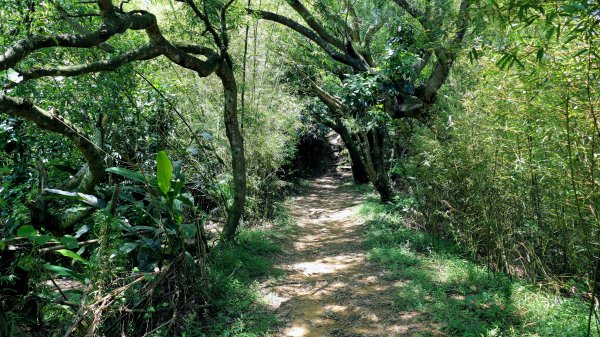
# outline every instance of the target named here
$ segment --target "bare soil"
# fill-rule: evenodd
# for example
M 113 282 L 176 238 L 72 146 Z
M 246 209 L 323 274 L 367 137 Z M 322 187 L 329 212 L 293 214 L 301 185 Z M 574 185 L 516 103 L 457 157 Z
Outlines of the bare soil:
M 381 276 L 385 273 L 367 259 L 367 249 L 363 243 L 364 220 L 358 215 L 359 205 L 366 198 L 348 183 L 349 177 L 341 175 L 327 175 L 314 180 L 290 203 L 289 208 L 297 223 L 297 230 L 291 235 L 284 252 L 276 261 L 276 266 L 285 272 L 282 278 L 265 282 L 262 286 L 263 295 L 269 305 L 277 314 L 282 324 L 275 337 L 314 337 L 318 336 L 355 337 L 412 336 L 437 335 L 435 325 L 427 323 L 427 318 L 418 312 L 403 312 L 394 307 L 394 295 L 397 289 L 403 286 L 402 282 L 386 280 Z

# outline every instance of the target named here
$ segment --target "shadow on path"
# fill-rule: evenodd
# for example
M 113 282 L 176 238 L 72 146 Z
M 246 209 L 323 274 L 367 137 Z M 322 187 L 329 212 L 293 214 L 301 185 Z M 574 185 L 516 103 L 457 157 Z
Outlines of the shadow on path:
M 359 193 L 354 186 L 348 184 L 350 177 L 329 174 L 312 181 L 310 185 L 303 188 L 299 196 L 295 198 L 289 207 L 298 227 L 275 264 L 285 272 L 283 278 L 263 284 L 263 294 L 269 305 L 278 315 L 283 324 L 281 330 L 274 336 L 325 336 L 346 337 L 435 335 L 439 334 L 435 326 L 426 322 L 420 313 L 409 311 L 399 312 L 394 306 L 394 294 L 405 285 L 402 281 L 395 281 L 383 278 L 383 272 L 366 259 L 366 248 L 363 244 L 364 223 L 358 215 L 358 207 L 365 199 L 364 193 Z

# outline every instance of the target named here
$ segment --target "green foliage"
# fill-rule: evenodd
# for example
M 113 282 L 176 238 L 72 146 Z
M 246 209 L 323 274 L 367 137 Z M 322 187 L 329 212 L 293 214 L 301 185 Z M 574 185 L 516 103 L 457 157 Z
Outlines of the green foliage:
M 208 266 L 208 279 L 206 291 L 207 300 L 215 306 L 210 315 L 202 328 L 194 328 L 193 324 L 189 331 L 192 335 L 205 336 L 264 336 L 272 332 L 276 321 L 275 317 L 260 300 L 256 279 L 267 277 L 276 277 L 282 273 L 272 267 L 268 258 L 282 250 L 276 240 L 278 236 L 274 230 L 244 230 L 238 236 L 238 243 L 218 246 L 211 254 L 207 262 Z M 278 220 L 275 224 L 277 231 L 285 228 L 286 224 Z
M 169 160 L 165 151 L 159 151 L 156 156 L 157 168 L 157 179 L 158 185 L 163 194 L 167 194 L 171 188 L 171 180 L 173 172 L 173 166 L 170 160 Z
M 369 218 L 366 243 L 370 247 L 369 258 L 379 264 L 386 272 L 384 277 L 398 281 L 399 287 L 396 294 L 395 304 L 398 311 L 419 311 L 427 318 L 440 323 L 443 333 L 454 336 L 586 336 L 588 305 L 580 299 L 552 294 L 526 283 L 509 278 L 506 274 L 492 272 L 488 269 L 466 260 L 458 254 L 459 249 L 450 243 L 436 244 L 430 234 L 406 227 L 411 212 L 400 213 L 392 206 L 383 206 L 371 201 L 362 206 L 362 215 Z
M 525 295 L 530 289 L 512 288 L 523 297 L 513 299 L 517 309 L 529 306 L 537 308 L 525 319 L 534 322 L 547 313 L 549 324 L 535 324 L 534 333 L 541 335 L 578 335 L 587 330 L 587 318 L 594 324 L 595 317 L 579 314 L 578 325 L 564 325 L 564 331 L 559 332 L 560 321 L 577 306 L 582 314 L 585 310 L 578 298 L 590 298 L 597 280 L 597 235 L 600 230 L 597 215 L 597 131 L 596 108 L 598 94 L 594 87 L 596 76 L 592 70 L 597 64 L 597 19 L 593 19 L 596 4 L 567 1 L 555 4 L 520 1 L 500 3 L 496 11 L 510 16 L 504 22 L 488 21 L 470 61 L 455 66 L 453 75 L 436 106 L 437 115 L 426 128 L 410 123 L 401 123 L 412 132 L 397 141 L 407 149 L 405 156 L 396 161 L 394 170 L 402 177 L 397 180 L 409 188 L 416 203 L 407 209 L 415 215 L 414 226 L 427 231 L 433 239 L 454 241 L 464 254 L 485 264 L 488 268 L 533 281 L 547 280 L 546 288 L 575 297 L 557 300 L 566 314 L 557 311 L 547 312 L 547 294 Z
M 369 226 L 370 257 L 390 270 L 386 276 L 409 282 L 396 299 L 400 310 L 423 310 L 443 323 L 448 335 L 500 334 L 579 335 L 585 322 L 580 296 L 594 297 L 598 273 L 598 128 L 597 108 L 598 28 L 600 8 L 595 1 L 473 0 L 465 60 L 456 60 L 451 78 L 421 121 L 391 121 L 388 107 L 422 90 L 438 56 L 459 28 L 454 20 L 459 1 L 409 1 L 433 20 L 425 25 L 392 2 L 319 0 L 305 4 L 322 26 L 347 40 L 349 24 L 360 28 L 353 45 L 331 47 L 342 52 L 354 51 L 372 57 L 369 71 L 357 71 L 340 64 L 299 34 L 247 17 L 245 1 L 235 1 L 223 12 L 224 0 L 207 0 L 202 6 L 214 32 L 182 1 L 122 1 L 119 10 L 152 9 L 168 40 L 213 47 L 213 32 L 227 40 L 228 61 L 245 95 L 237 116 L 244 140 L 247 169 L 247 202 L 242 219 L 246 227 L 280 216 L 287 184 L 281 180 L 302 136 L 317 136 L 323 141 L 328 130 L 301 116 L 306 113 L 325 123 L 340 120 L 352 133 L 382 129 L 383 173 L 389 168 L 397 186 L 410 192 L 412 197 L 395 199 L 393 212 L 382 206 L 369 206 L 379 217 Z M 0 334 L 11 335 L 22 325 L 34 327 L 34 313 L 13 313 L 12 308 L 32 308 L 31 298 L 39 299 L 48 324 L 45 329 L 58 331 L 79 316 L 73 302 L 100 313 L 99 331 L 109 336 L 118 334 L 111 321 L 128 328 L 120 334 L 139 335 L 157 326 L 156 334 L 256 336 L 268 333 L 273 320 L 259 303 L 252 281 L 275 274 L 266 256 L 278 253 L 273 232 L 244 230 L 233 245 L 210 247 L 219 234 L 206 235 L 203 225 L 224 220 L 234 198 L 231 152 L 222 113 L 224 99 L 219 80 L 175 67 L 165 58 L 125 65 L 115 71 L 25 81 L 24 71 L 91 63 L 125 53 L 149 43 L 142 31 L 127 31 L 97 48 L 45 48 L 27 56 L 23 61 L 0 72 L 0 83 L 6 96 L 31 97 L 59 123 L 95 145 L 109 174 L 91 191 L 82 192 L 77 188 L 87 170 L 80 143 L 4 114 L 0 115 L 0 284 L 15 294 L 0 311 Z M 21 38 L 78 31 L 58 11 L 60 4 L 82 28 L 97 29 L 100 23 L 96 2 L 0 0 L 0 55 Z M 463 260 L 467 256 L 481 261 L 490 269 L 536 280 L 561 276 L 555 288 L 574 297 L 554 297 Z M 316 101 L 305 83 L 308 76 L 349 107 L 338 116 Z M 267 0 L 258 7 L 287 15 L 291 9 Z M 61 294 L 52 283 L 57 279 L 77 286 Z M 382 24 L 369 46 L 364 44 L 368 29 Z M 191 314 L 167 324 L 175 309 Z M 111 293 L 111 307 L 98 306 Z M 421 73 L 415 67 L 431 57 Z M 410 229 L 400 224 L 411 214 Z M 425 299 L 415 303 L 414 293 Z M 247 26 L 246 42 L 240 36 Z

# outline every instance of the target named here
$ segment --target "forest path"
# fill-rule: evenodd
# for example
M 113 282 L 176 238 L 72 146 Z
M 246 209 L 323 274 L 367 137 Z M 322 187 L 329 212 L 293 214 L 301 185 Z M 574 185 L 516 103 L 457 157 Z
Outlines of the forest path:
M 394 307 L 394 290 L 403 286 L 401 282 L 385 280 L 381 269 L 367 259 L 363 233 L 365 220 L 358 214 L 359 206 L 367 197 L 350 184 L 349 176 L 327 175 L 311 181 L 291 203 L 289 208 L 298 226 L 287 242 L 284 252 L 275 262 L 276 266 L 285 272 L 282 278 L 262 284 L 264 298 L 279 317 L 283 325 L 275 337 L 321 337 L 325 336 L 338 337 L 412 336 L 422 334 L 429 330 L 422 322 L 423 318 L 418 312 L 399 312 Z

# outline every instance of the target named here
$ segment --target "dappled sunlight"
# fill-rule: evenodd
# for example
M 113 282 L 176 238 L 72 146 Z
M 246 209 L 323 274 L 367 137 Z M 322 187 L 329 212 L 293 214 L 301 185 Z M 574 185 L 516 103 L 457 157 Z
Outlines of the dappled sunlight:
M 288 336 L 293 337 L 297 337 L 306 336 L 308 332 L 308 329 L 304 326 L 294 326 L 285 330 L 285 335 Z
M 316 274 L 320 274 L 331 273 L 350 268 L 364 262 L 364 256 L 357 254 L 344 254 L 346 255 L 341 255 L 329 257 L 310 262 L 303 262 L 292 265 L 293 270 L 302 271 L 306 275 L 310 276 Z
M 344 186 L 342 180 L 349 177 L 326 176 L 316 180 L 305 188 L 301 196 L 295 198 L 289 208 L 297 223 L 298 229 L 278 263 L 278 267 L 286 273 L 284 279 L 263 285 L 264 298 L 277 313 L 282 322 L 282 329 L 274 336 L 333 337 L 386 336 L 411 335 L 415 333 L 428 333 L 433 336 L 437 335 L 436 329 L 417 312 L 398 313 L 394 306 L 394 296 L 404 283 L 387 280 L 383 277 L 385 273 L 367 259 L 362 241 L 362 232 L 364 224 L 358 215 L 357 205 L 365 200 L 365 196 L 358 193 L 349 186 Z

